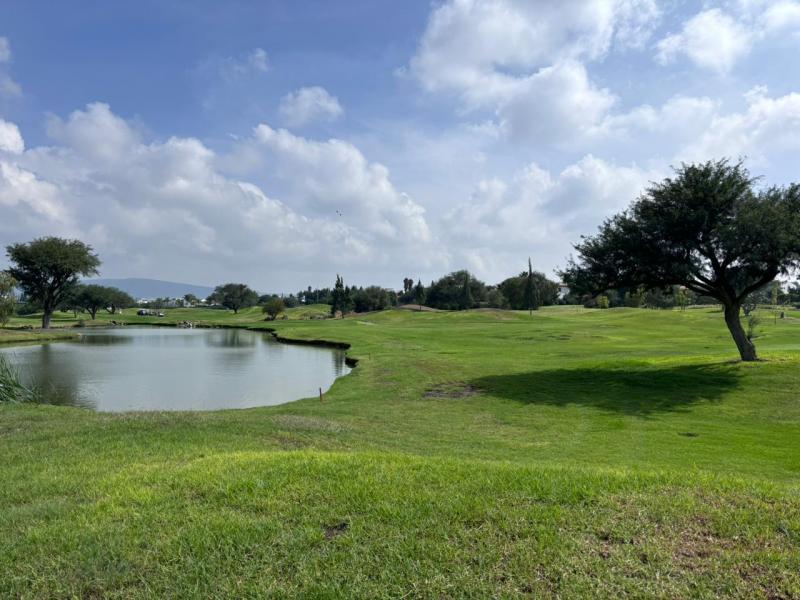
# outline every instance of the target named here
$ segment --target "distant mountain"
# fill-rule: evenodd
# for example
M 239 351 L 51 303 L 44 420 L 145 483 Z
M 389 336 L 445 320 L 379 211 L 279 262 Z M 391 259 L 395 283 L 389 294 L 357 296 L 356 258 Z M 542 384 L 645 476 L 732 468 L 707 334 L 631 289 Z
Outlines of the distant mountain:
M 95 279 L 85 280 L 85 283 L 115 287 L 121 289 L 137 299 L 151 299 L 161 297 L 180 298 L 187 294 L 193 294 L 200 299 L 207 298 L 213 291 L 212 287 L 158 280 L 138 278 L 110 279 L 99 278 Z

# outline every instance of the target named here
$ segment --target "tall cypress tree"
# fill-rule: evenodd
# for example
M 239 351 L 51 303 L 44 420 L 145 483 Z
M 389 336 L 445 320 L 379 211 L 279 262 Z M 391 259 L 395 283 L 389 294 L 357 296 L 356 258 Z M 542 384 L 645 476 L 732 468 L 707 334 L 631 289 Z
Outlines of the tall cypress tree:
M 537 287 L 533 275 L 531 260 L 529 256 L 528 265 L 528 272 L 525 284 L 524 296 L 525 304 L 529 311 L 529 315 L 532 315 L 532 310 L 538 310 L 539 306 L 539 296 Z
M 473 300 L 471 292 L 470 283 L 469 273 L 465 272 L 463 289 L 462 290 L 462 299 L 461 304 L 462 309 L 467 309 L 471 308 L 473 304 Z

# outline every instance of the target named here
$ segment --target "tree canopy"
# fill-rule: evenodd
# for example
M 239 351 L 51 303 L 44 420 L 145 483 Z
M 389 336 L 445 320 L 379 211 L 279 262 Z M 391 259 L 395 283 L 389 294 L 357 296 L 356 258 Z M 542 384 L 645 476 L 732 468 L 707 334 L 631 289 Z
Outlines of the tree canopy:
M 87 311 L 94 320 L 99 309 L 104 309 L 113 314 L 119 309 L 133 306 L 136 302 L 129 294 L 117 288 L 91 284 L 77 285 L 62 303 L 62 307 L 68 309 L 81 309 Z
M 527 271 L 522 272 L 517 276 L 508 278 L 499 284 L 498 287 L 508 301 L 510 308 L 517 310 L 534 310 L 541 306 L 554 305 L 558 300 L 558 284 L 548 279 L 543 273 L 535 271 L 531 268 Z
M 29 299 L 41 304 L 43 313 L 42 320 L 42 328 L 49 328 L 52 315 L 66 293 L 78 283 L 80 276 L 97 275 L 100 262 L 92 247 L 78 240 L 71 240 L 54 237 L 42 237 L 27 243 L 19 243 L 7 246 L 7 255 L 12 265 L 7 271 L 13 277 Z
M 16 281 L 9 273 L 0 272 L 0 326 L 5 326 L 9 321 L 11 316 L 14 312 L 16 301 L 15 289 L 17 285 Z
M 720 160 L 680 166 L 672 177 L 651 185 L 627 210 L 606 221 L 596 235 L 585 238 L 575 247 L 580 257 L 569 263 L 562 276 L 571 289 L 596 293 L 606 289 L 628 287 L 662 288 L 679 284 L 698 294 L 713 297 L 724 305 L 726 322 L 743 360 L 757 360 L 756 348 L 742 329 L 739 310 L 748 296 L 768 284 L 780 274 L 786 275 L 800 266 L 800 186 L 756 188 L 757 181 L 741 163 Z
M 262 312 L 267 315 L 268 320 L 275 320 L 280 313 L 285 312 L 286 306 L 282 298 L 275 296 L 273 296 L 266 301 L 262 307 Z
M 245 284 L 239 283 L 228 283 L 217 286 L 211 296 L 212 301 L 225 307 L 237 314 L 240 309 L 255 306 L 259 300 L 259 295 Z
M 471 308 L 477 303 L 483 302 L 486 298 L 487 290 L 485 283 L 477 279 L 464 269 L 447 274 L 431 284 L 426 293 L 427 297 L 427 305 L 434 308 L 445 310 L 460 310 Z

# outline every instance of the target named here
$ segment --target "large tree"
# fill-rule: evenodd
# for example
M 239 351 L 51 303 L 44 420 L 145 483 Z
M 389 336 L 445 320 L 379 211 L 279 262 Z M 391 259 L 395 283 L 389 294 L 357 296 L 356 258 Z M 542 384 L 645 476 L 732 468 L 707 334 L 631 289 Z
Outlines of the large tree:
M 259 295 L 245 284 L 239 283 L 228 283 L 216 287 L 211 297 L 213 301 L 233 311 L 236 315 L 240 309 L 251 307 L 258 303 Z
M 722 160 L 681 166 L 672 177 L 651 185 L 627 210 L 606 221 L 595 236 L 586 238 L 575 246 L 580 258 L 571 261 L 562 275 L 572 290 L 598 292 L 612 288 L 642 286 L 654 289 L 680 284 L 698 294 L 715 298 L 723 305 L 725 321 L 744 361 L 757 360 L 756 348 L 741 326 L 740 311 L 747 297 L 765 286 L 780 274 L 786 275 L 800 266 L 800 186 L 757 188 L 756 181 L 742 164 Z
M 77 284 L 80 276 L 97 275 L 100 261 L 91 246 L 77 240 L 70 240 L 53 237 L 44 237 L 25 243 L 19 243 L 7 246 L 7 255 L 12 265 L 8 270 L 9 274 L 19 282 L 19 286 L 30 300 L 40 303 L 43 311 L 42 328 L 49 329 L 52 315 L 69 289 Z

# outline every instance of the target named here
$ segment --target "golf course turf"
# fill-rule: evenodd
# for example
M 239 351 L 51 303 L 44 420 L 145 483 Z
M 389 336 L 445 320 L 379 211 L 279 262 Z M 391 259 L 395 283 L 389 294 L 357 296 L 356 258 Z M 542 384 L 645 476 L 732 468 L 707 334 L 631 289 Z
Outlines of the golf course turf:
M 167 310 L 163 319 L 115 315 L 117 321 L 164 324 L 185 321 L 276 330 L 282 338 L 344 342 L 359 365 L 324 396 L 273 407 L 220 412 L 109 414 L 45 405 L 0 405 L 0 597 L 473 598 L 798 598 L 800 588 L 800 312 L 788 312 L 784 320 L 765 316 L 756 341 L 763 362 L 741 363 L 718 308 L 695 308 L 684 311 L 550 307 L 533 313 L 485 310 L 454 313 L 392 310 L 334 320 L 264 321 L 259 311 Z M 61 315 L 53 324 L 71 325 L 71 315 Z

